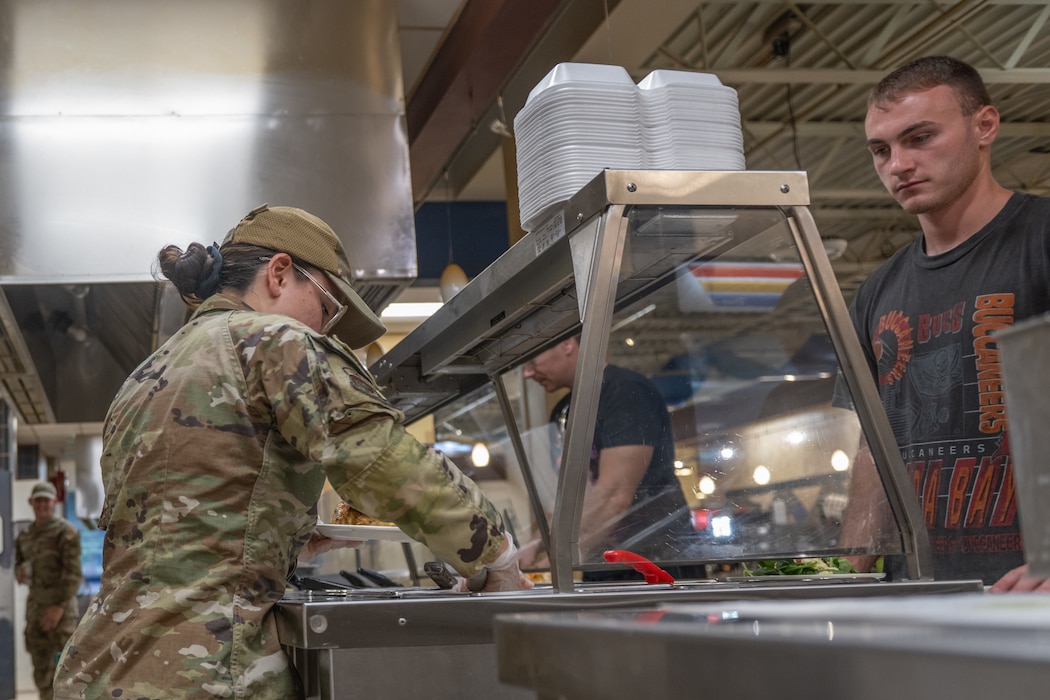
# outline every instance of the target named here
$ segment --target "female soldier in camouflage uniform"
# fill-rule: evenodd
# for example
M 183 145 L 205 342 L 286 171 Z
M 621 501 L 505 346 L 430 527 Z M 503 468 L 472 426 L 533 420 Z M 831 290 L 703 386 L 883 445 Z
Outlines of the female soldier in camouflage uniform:
M 369 373 L 348 346 L 361 348 L 379 336 L 385 328 L 349 285 L 349 264 L 338 238 L 323 220 L 297 208 L 263 206 L 247 214 L 219 246 L 166 247 L 159 255 L 160 268 L 196 311 L 190 321 L 131 375 L 115 397 L 105 423 L 102 462 L 106 499 L 99 525 L 107 529 L 101 590 L 63 654 L 55 683 L 55 698 L 300 697 L 303 690 L 277 639 L 273 610 L 301 550 L 315 550 L 316 503 L 326 477 L 344 500 L 367 513 L 393 522 L 467 577 L 486 570 L 488 591 L 527 586 L 516 565 L 514 547 L 494 506 L 448 460 L 410 437 L 402 427 L 403 415 L 385 401 Z

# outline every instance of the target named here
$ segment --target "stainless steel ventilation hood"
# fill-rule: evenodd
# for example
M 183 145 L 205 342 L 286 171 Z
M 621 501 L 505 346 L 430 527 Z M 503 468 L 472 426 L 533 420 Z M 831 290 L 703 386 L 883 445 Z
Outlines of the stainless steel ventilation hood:
M 157 284 L 150 272 L 162 245 L 219 240 L 242 215 L 262 202 L 300 206 L 328 220 L 346 245 L 358 288 L 371 306 L 379 311 L 416 277 L 415 240 L 395 2 L 384 0 L 223 0 L 0 0 L 0 259 L 0 379 L 24 422 L 98 422 L 123 377 L 184 320 L 184 308 L 166 284 Z

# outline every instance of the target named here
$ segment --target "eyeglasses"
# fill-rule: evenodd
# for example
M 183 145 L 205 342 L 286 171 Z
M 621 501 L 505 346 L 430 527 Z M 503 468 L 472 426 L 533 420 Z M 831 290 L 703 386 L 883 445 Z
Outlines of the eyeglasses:
M 348 306 L 339 301 L 327 290 L 307 271 L 299 265 L 293 262 L 293 268 L 307 278 L 322 293 L 321 303 L 322 313 L 323 317 L 328 317 L 328 321 L 323 325 L 320 332 L 324 335 L 328 335 L 335 326 L 348 310 Z M 327 299 L 334 311 L 329 311 L 329 306 L 325 303 L 325 299 Z M 261 257 L 260 261 L 269 261 L 271 257 Z
M 331 331 L 347 311 L 348 306 L 340 302 L 327 290 L 308 272 L 297 264 L 293 263 L 293 267 L 302 274 L 314 284 L 323 296 L 321 303 L 322 311 L 323 316 L 327 316 L 329 320 L 325 323 L 321 329 L 321 334 L 328 335 Z M 331 312 L 323 299 L 327 299 L 335 310 Z

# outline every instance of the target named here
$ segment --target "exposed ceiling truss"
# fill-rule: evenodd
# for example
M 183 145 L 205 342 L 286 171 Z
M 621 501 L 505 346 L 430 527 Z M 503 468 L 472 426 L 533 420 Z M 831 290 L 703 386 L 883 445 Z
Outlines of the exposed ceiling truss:
M 823 236 L 847 239 L 850 245 L 839 266 L 859 265 L 862 275 L 918 232 L 914 218 L 901 212 L 879 183 L 864 147 L 863 121 L 867 91 L 894 66 L 921 55 L 945 53 L 967 60 L 980 69 L 1004 120 L 993 154 L 993 168 L 1004 187 L 1050 194 L 1050 3 L 1034 0 L 942 0 L 864 2 L 851 0 L 817 2 L 654 0 L 647 1 L 566 0 L 555 7 L 544 4 L 544 25 L 529 43 L 516 34 L 515 46 L 530 45 L 529 53 L 504 76 L 488 105 L 472 105 L 473 120 L 457 141 L 444 144 L 446 159 L 428 184 L 419 180 L 416 195 L 419 202 L 431 196 L 436 185 L 459 193 L 505 140 L 492 123 L 510 125 L 531 89 L 555 63 L 573 61 L 622 64 L 638 80 L 656 68 L 711 72 L 738 90 L 748 169 L 808 171 L 813 213 Z M 412 145 L 413 169 L 426 148 L 418 142 Z M 447 41 L 437 55 L 455 49 Z M 489 34 L 488 42 L 498 45 L 502 38 Z M 468 0 L 462 15 L 480 0 Z M 507 198 L 515 197 L 511 180 Z

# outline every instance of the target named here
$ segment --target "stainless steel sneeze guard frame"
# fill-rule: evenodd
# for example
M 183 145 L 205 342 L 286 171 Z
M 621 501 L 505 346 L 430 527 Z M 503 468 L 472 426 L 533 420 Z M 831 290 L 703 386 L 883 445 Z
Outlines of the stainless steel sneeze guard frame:
M 540 227 L 519 241 L 374 365 L 371 370 L 387 394 L 414 420 L 485 381 L 487 374 L 504 370 L 570 327 L 566 317 L 578 322 L 576 304 L 545 305 L 552 293 L 573 280 L 573 267 L 566 234 L 611 204 L 654 204 L 712 206 L 788 206 L 809 205 L 808 187 L 805 172 L 622 171 L 606 170 L 574 196 L 547 222 L 558 221 L 554 235 Z M 500 336 L 530 316 L 542 316 L 527 327 L 536 334 L 517 333 L 508 338 Z M 445 375 L 466 375 L 448 379 Z
M 605 170 L 545 222 L 509 250 L 371 368 L 385 393 L 411 420 L 434 412 L 457 398 L 497 379 L 552 343 L 574 332 L 581 332 L 581 352 L 572 405 L 564 458 L 571 468 L 561 470 L 554 513 L 551 551 L 555 588 L 570 591 L 581 508 L 586 458 L 590 451 L 595 400 L 610 336 L 612 311 L 656 289 L 690 260 L 742 248 L 750 258 L 764 254 L 763 229 L 784 226 L 786 240 L 794 247 L 800 267 L 811 284 L 861 424 L 888 493 L 887 501 L 899 528 L 899 546 L 907 561 L 910 578 L 922 578 L 931 568 L 927 536 L 911 489 L 824 248 L 806 204 L 809 199 L 805 173 L 788 172 L 628 171 Z M 629 254 L 643 257 L 621 274 L 621 262 Z M 646 224 L 631 219 L 639 211 L 655 217 Z M 518 430 L 513 416 L 506 415 L 506 427 L 512 433 Z M 527 454 L 516 456 L 531 474 Z M 658 247 L 673 239 L 673 251 Z

